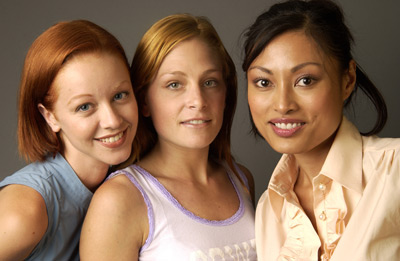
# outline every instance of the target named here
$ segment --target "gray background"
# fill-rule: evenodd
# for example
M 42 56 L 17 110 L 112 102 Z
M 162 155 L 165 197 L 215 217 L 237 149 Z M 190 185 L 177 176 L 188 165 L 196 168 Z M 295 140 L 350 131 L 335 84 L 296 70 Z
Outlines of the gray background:
M 0 5 L 0 78 L 1 82 L 0 109 L 0 159 L 0 180 L 26 164 L 18 157 L 16 136 L 17 118 L 17 93 L 24 57 L 33 40 L 43 31 L 58 21 L 76 19 L 88 19 L 107 29 L 121 41 L 130 62 L 139 39 L 154 22 L 165 16 L 176 13 L 188 13 L 207 16 L 215 26 L 237 66 L 239 89 L 238 105 L 233 127 L 232 152 L 238 162 L 244 165 L 253 173 L 256 184 L 256 198 L 258 199 L 267 186 L 271 173 L 280 156 L 271 150 L 264 140 L 254 138 L 249 132 L 250 126 L 247 105 L 245 76 L 241 69 L 241 44 L 239 38 L 244 29 L 249 26 L 260 13 L 277 1 L 259 0 L 211 0 L 193 1 L 175 0 L 171 1 L 161 0 L 128 1 L 120 0 L 109 1 L 105 0 L 71 0 L 67 1 L 47 0 L 1 0 Z M 387 102 L 389 113 L 389 121 L 380 136 L 398 137 L 400 109 L 399 97 L 400 89 L 400 53 L 399 49 L 400 33 L 400 0 L 357 0 L 340 0 L 356 42 L 354 53 L 357 60 L 382 92 Z M 365 102 L 361 95 L 354 109 L 358 116 L 355 122 L 363 131 L 374 123 L 375 116 L 370 104 Z

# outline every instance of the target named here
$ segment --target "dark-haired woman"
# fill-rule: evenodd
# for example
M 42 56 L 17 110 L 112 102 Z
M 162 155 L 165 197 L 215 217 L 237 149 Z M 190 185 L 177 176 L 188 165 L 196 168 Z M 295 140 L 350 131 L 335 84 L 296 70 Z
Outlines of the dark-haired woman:
M 283 154 L 271 178 L 268 188 L 258 203 L 256 218 L 256 246 L 259 260 L 400 260 L 400 139 L 379 138 L 375 136 L 383 127 L 387 118 L 386 106 L 380 93 L 360 68 L 351 55 L 352 36 L 344 22 L 342 11 L 334 2 L 321 0 L 307 1 L 295 0 L 273 5 L 268 11 L 259 16 L 255 22 L 246 32 L 244 70 L 247 74 L 248 84 L 248 100 L 253 122 L 253 130 L 264 138 L 277 151 Z M 378 116 L 375 126 L 370 132 L 361 135 L 352 123 L 343 116 L 343 109 L 351 102 L 352 94 L 360 88 L 375 106 Z

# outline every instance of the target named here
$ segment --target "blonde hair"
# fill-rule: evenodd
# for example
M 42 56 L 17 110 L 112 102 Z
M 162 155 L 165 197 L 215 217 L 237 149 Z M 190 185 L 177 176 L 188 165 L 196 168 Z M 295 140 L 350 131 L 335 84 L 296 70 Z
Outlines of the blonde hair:
M 186 40 L 196 37 L 200 38 L 212 48 L 219 56 L 223 69 L 223 76 L 227 88 L 223 123 L 220 132 L 210 146 L 210 158 L 217 160 L 226 160 L 233 170 L 233 160 L 230 151 L 230 138 L 231 128 L 237 100 L 237 80 L 235 66 L 224 46 L 215 29 L 206 17 L 193 16 L 188 14 L 178 14 L 165 17 L 154 24 L 145 34 L 139 43 L 134 56 L 131 66 L 131 75 L 132 83 L 138 103 L 139 109 L 143 108 L 143 104 L 148 88 L 158 71 L 164 59 L 176 45 Z M 138 128 L 134 143 L 134 162 L 145 155 L 153 148 L 157 141 L 157 134 L 152 123 L 151 119 L 139 115 L 139 121 Z

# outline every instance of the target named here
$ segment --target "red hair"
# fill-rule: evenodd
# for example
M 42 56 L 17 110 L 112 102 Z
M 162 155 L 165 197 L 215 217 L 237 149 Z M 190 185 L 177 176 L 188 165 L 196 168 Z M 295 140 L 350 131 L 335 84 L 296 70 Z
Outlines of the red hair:
M 47 156 L 55 154 L 62 151 L 62 143 L 59 137 L 52 131 L 39 111 L 38 104 L 43 104 L 48 110 L 52 110 L 53 105 L 57 98 L 52 84 L 58 73 L 68 60 L 73 56 L 96 52 L 106 52 L 115 54 L 121 57 L 129 69 L 125 53 L 121 45 L 117 39 L 107 31 L 94 23 L 84 20 L 75 20 L 67 22 L 61 22 L 54 25 L 41 34 L 33 43 L 26 56 L 22 73 L 19 94 L 18 135 L 19 146 L 18 147 L 20 155 L 24 157 L 26 161 L 44 161 Z

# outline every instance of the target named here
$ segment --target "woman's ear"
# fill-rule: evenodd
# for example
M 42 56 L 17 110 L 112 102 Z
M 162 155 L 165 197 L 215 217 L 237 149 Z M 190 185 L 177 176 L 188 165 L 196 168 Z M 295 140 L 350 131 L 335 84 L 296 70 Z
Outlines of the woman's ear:
M 44 105 L 40 103 L 39 105 L 38 103 L 38 108 L 40 112 L 52 130 L 52 131 L 56 133 L 60 131 L 61 130 L 61 126 L 60 128 L 58 121 L 53 113 L 46 109 Z
M 349 65 L 348 70 L 344 73 L 343 80 L 343 101 L 344 101 L 350 96 L 353 91 L 355 87 L 356 81 L 356 73 L 357 65 L 355 61 L 353 60 L 352 59 L 349 63 Z

